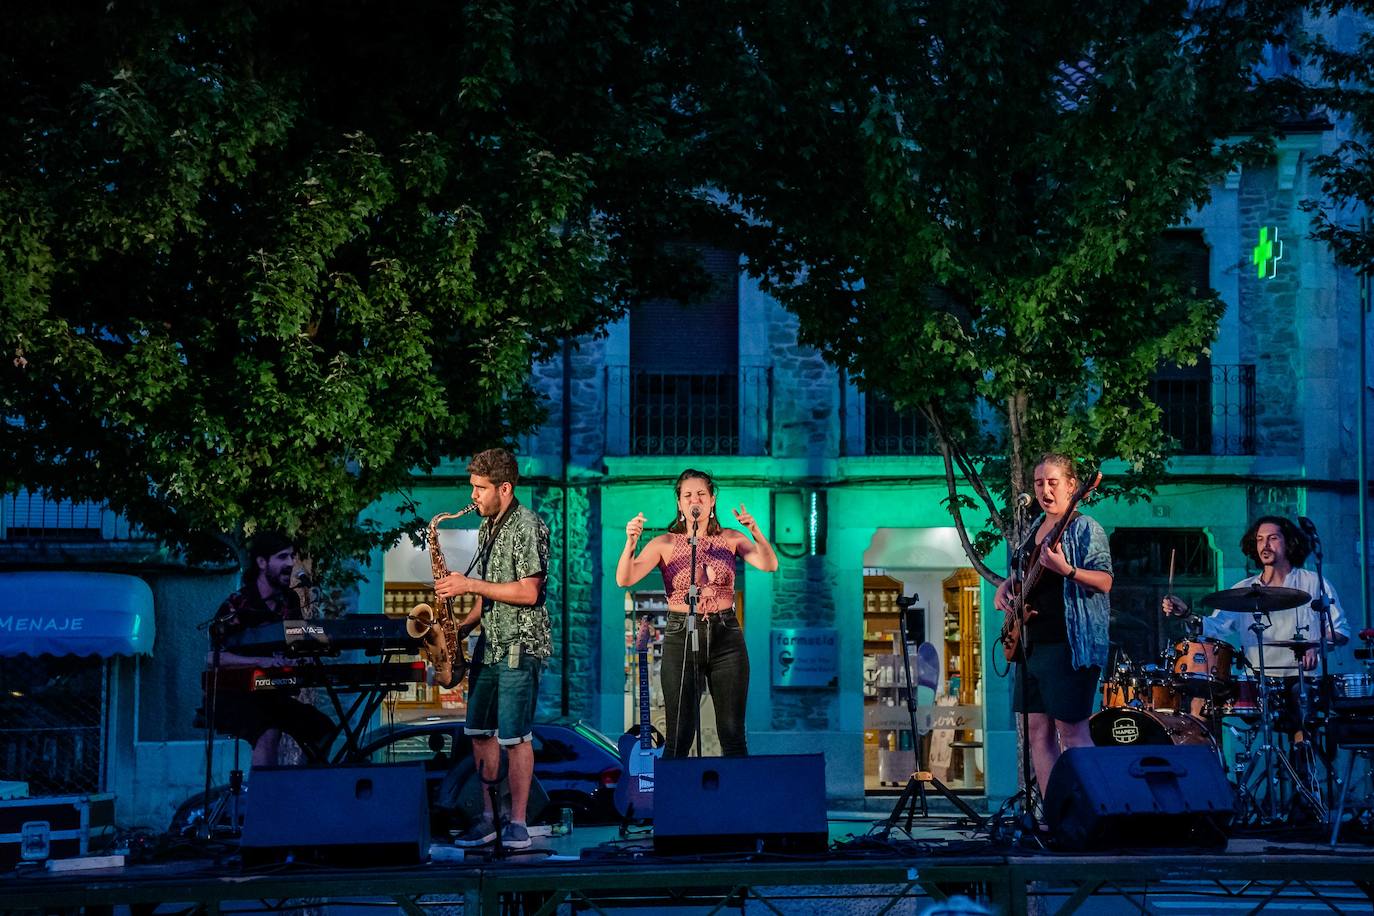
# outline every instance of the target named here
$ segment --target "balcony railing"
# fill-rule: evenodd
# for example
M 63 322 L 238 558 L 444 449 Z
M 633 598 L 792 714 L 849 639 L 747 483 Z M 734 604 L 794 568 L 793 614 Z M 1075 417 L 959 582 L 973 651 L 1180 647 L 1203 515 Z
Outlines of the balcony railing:
M 1151 398 L 1163 411 L 1162 421 L 1165 432 L 1177 441 L 1179 453 L 1185 455 L 1251 455 L 1255 453 L 1255 367 L 1251 365 L 1231 365 L 1213 364 L 1192 375 L 1182 374 L 1152 379 L 1148 390 Z
M 143 531 L 103 504 L 50 499 L 41 494 L 22 491 L 0 498 L 0 539 L 10 543 L 39 542 L 52 543 L 133 542 L 150 540 Z
M 907 456 L 940 455 L 938 439 L 924 417 L 916 410 L 897 411 L 890 401 L 870 394 L 864 397 L 864 446 L 866 455 Z
M 742 367 L 738 372 L 705 374 L 661 373 L 617 367 L 608 368 L 608 401 L 618 390 L 629 396 L 628 453 L 634 455 L 715 455 L 766 454 L 771 424 L 771 371 L 766 367 Z

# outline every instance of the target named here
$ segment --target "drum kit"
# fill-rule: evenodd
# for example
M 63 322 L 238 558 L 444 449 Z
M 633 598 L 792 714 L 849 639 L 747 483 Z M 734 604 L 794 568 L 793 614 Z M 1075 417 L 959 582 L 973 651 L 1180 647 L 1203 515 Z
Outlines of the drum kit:
M 1199 618 L 1193 617 L 1190 633 L 1164 650 L 1158 662 L 1137 664 L 1122 656 L 1103 682 L 1102 710 L 1090 718 L 1090 732 L 1096 745 L 1204 745 L 1221 754 L 1221 734 L 1228 731 L 1237 742 L 1231 774 L 1237 788 L 1237 820 L 1254 824 L 1287 823 L 1303 816 L 1324 822 L 1328 815 L 1326 800 L 1333 798 L 1331 762 L 1335 753 L 1312 753 L 1324 746 L 1327 722 L 1337 719 L 1374 719 L 1374 633 L 1368 634 L 1369 645 L 1355 654 L 1366 661 L 1366 673 L 1272 678 L 1264 666 L 1265 647 L 1291 650 L 1298 668 L 1305 653 L 1319 644 L 1301 639 L 1264 640 L 1268 616 L 1309 604 L 1311 596 L 1296 588 L 1252 587 L 1224 590 L 1205 596 L 1200 603 L 1213 609 L 1253 614 L 1257 645 L 1257 666 L 1226 642 L 1201 636 Z M 1325 793 L 1317 765 L 1327 762 Z

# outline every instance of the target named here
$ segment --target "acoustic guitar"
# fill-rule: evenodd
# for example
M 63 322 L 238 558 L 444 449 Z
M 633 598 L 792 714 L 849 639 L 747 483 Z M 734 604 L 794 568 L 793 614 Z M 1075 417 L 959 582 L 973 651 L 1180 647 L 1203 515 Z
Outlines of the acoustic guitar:
M 638 666 L 639 724 L 637 729 L 632 729 L 620 738 L 618 746 L 622 762 L 622 776 L 617 784 L 613 800 L 617 810 L 625 820 L 647 821 L 652 819 L 655 762 L 661 758 L 664 749 L 653 740 L 655 733 L 650 720 L 649 672 L 648 651 L 653 631 L 647 616 L 641 620 L 636 643 Z
M 1034 546 L 1024 565 L 1024 572 L 1019 576 L 1013 576 L 1009 600 L 1011 608 L 1005 615 L 1000 638 L 1003 644 L 1004 657 L 1009 661 L 1014 661 L 1020 651 L 1024 627 L 1037 616 L 1037 611 L 1025 603 L 1025 596 L 1032 592 L 1044 571 L 1043 560 L 1044 553 L 1060 543 L 1067 526 L 1076 515 L 1076 508 L 1082 500 L 1095 490 L 1102 480 L 1102 472 L 1097 472 L 1074 492 L 1064 513 L 1045 539 Z

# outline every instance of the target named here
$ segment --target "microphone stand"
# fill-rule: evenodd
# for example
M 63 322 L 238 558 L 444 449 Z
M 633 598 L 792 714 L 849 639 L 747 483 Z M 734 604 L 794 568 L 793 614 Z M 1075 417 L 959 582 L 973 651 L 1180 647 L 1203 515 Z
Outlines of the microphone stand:
M 239 836 L 239 799 L 242 795 L 243 777 L 239 756 L 239 741 L 233 741 L 234 760 L 230 775 L 230 785 L 228 795 L 219 799 L 212 799 L 213 754 L 219 677 L 224 637 L 223 623 L 218 619 L 212 619 L 209 624 L 212 655 L 210 674 L 203 692 L 203 707 L 205 712 L 205 781 L 202 823 L 197 829 L 197 837 L 202 841 L 213 839 L 215 825 L 223 814 L 226 804 L 229 809 L 228 835 Z
M 1320 724 L 1321 740 L 1314 746 L 1320 750 L 1326 772 L 1326 797 L 1328 801 L 1334 797 L 1334 772 L 1329 751 L 1326 724 L 1331 714 L 1330 706 L 1332 689 L 1328 668 L 1327 633 L 1334 642 L 1335 636 L 1334 627 L 1331 622 L 1331 602 L 1327 592 L 1323 571 L 1323 556 L 1322 545 L 1315 526 L 1310 520 L 1303 530 L 1310 538 L 1318 583 L 1318 596 L 1312 603 L 1313 610 L 1317 612 L 1319 633 L 1318 640 L 1320 663 L 1320 685 L 1317 702 L 1323 715 Z
M 690 581 L 687 596 L 687 611 L 684 647 L 684 653 L 691 659 L 693 704 L 695 729 L 695 747 L 697 756 L 702 757 L 701 688 L 701 676 L 698 651 L 697 609 L 699 590 L 697 582 L 697 553 L 700 506 L 693 506 L 692 531 L 689 537 L 690 555 Z M 681 693 L 678 700 L 681 707 Z M 681 721 L 681 711 L 679 711 L 679 721 Z
M 1034 796 L 1036 792 L 1029 742 L 1030 738 L 1028 705 L 1026 701 L 1026 660 L 1030 654 L 1031 648 L 1029 628 L 1025 626 L 1024 619 L 1019 631 L 1020 660 L 1016 662 L 1017 686 L 1020 692 L 1022 709 L 1020 713 L 1021 737 L 1021 760 L 1023 811 L 1017 823 L 1014 842 L 1026 837 L 1043 850 L 1044 845 L 1040 837 L 1039 822 L 1035 814 Z M 1019 579 L 1019 569 L 1026 559 L 1019 547 L 1013 553 L 1010 566 L 1010 573 Z M 1025 507 L 1018 500 L 1015 512 L 1015 531 L 1020 532 L 1025 529 Z M 1024 593 L 1020 597 L 1024 615 Z
M 924 642 L 924 632 L 919 632 L 910 619 L 918 596 L 898 597 L 899 617 L 899 637 L 901 642 L 906 704 L 912 737 L 913 767 L 902 793 L 878 834 L 879 840 L 886 841 L 899 820 L 905 813 L 905 831 L 910 837 L 917 806 L 922 817 L 929 817 L 927 783 L 953 804 L 971 823 L 975 830 L 981 830 L 984 825 L 983 818 L 962 798 L 931 772 L 922 768 L 920 760 L 922 738 L 919 725 L 917 702 L 918 679 L 912 673 L 909 650 L 910 643 L 919 646 Z

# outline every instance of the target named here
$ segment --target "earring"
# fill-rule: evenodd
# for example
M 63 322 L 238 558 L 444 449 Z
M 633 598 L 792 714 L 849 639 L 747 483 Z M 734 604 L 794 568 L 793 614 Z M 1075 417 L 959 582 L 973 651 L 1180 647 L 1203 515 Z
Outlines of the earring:
M 714 510 L 715 509 L 712 509 L 709 514 L 709 518 L 710 518 L 714 519 L 716 514 Z

